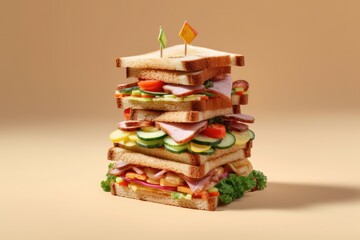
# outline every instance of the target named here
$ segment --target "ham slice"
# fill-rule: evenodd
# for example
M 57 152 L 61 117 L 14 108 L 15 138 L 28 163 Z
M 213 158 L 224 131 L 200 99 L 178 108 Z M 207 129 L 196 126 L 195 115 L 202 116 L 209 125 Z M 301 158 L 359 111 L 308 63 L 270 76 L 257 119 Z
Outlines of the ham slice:
M 221 167 L 222 168 L 216 168 L 211 171 L 204 177 L 200 179 L 198 179 L 190 178 L 186 176 L 182 176 L 182 177 L 186 182 L 193 193 L 197 194 L 204 190 L 204 189 L 208 189 L 218 183 L 220 179 L 220 177 L 224 171 L 225 170 Z
M 229 99 L 231 99 L 232 81 L 232 80 L 230 75 L 226 75 L 224 79 L 218 81 L 214 81 L 212 87 L 207 89 L 207 91 L 216 93 L 217 94 L 221 94 Z
M 180 143 L 185 143 L 191 140 L 195 135 L 203 130 L 207 127 L 207 120 L 195 123 L 172 123 L 158 122 L 156 123 L 158 127 L 159 127 L 171 137 L 175 142 Z
M 235 120 L 246 123 L 254 123 L 255 119 L 255 118 L 251 116 L 246 114 L 239 113 L 237 114 L 229 114 L 224 116 L 224 119 L 230 119 Z
M 206 177 L 199 179 L 194 179 L 184 176 L 183 177 L 186 182 L 193 193 L 197 194 L 204 190 L 207 185 L 211 182 L 212 175 L 207 175 Z
M 163 86 L 164 91 L 169 93 L 169 92 L 178 97 L 182 97 L 197 93 L 201 92 L 203 91 L 205 87 L 203 85 L 197 86 L 175 85 L 177 84 L 167 84 Z

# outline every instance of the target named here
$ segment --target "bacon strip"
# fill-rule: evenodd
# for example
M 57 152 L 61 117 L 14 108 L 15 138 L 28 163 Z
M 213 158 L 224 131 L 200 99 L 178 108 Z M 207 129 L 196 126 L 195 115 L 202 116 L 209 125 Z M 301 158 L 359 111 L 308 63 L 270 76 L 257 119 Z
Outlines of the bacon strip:
M 244 91 L 247 91 L 249 87 L 249 83 L 247 81 L 243 80 L 237 80 L 232 83 L 232 88 L 240 88 L 240 87 L 244 89 Z
M 207 120 L 195 123 L 172 123 L 158 122 L 156 123 L 158 127 L 159 127 L 171 137 L 175 142 L 180 143 L 184 143 L 190 141 L 193 137 L 194 139 L 195 135 L 203 130 L 207 127 Z
M 132 87 L 137 86 L 137 82 L 135 82 L 133 83 L 123 84 L 119 84 L 116 89 L 117 90 L 119 91 L 125 89 L 125 88 L 129 88 Z
M 251 116 L 246 114 L 239 113 L 237 114 L 229 114 L 224 116 L 224 119 L 228 119 L 235 120 L 246 123 L 254 123 L 255 119 L 255 118 Z
M 151 126 L 155 125 L 154 124 L 152 121 L 134 120 L 126 120 L 118 123 L 118 125 L 117 125 L 120 130 L 127 131 L 134 131 L 142 127 Z

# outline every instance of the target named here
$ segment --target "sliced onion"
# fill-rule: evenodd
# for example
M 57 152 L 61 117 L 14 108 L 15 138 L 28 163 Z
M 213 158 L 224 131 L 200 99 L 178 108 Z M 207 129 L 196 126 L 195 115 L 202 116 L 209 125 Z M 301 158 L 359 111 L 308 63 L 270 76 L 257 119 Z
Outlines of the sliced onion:
M 220 176 L 220 180 L 224 178 L 227 178 L 229 176 L 229 172 L 227 171 L 226 171 Z
M 153 178 L 156 179 L 160 179 L 167 171 L 166 170 L 162 170 L 157 173 L 153 175 Z
M 144 171 L 137 167 L 133 167 L 132 169 L 138 174 L 142 175 L 143 173 L 144 175 Z
M 111 169 L 109 172 L 111 175 L 118 176 L 125 171 L 123 170 L 119 170 L 121 169 L 113 168 L 115 169 Z
M 123 168 L 125 166 L 130 165 L 130 163 L 123 161 L 118 161 L 114 164 L 113 168 Z
M 177 187 L 163 186 L 155 184 L 148 183 L 137 179 L 130 179 L 125 177 L 121 177 L 127 182 L 132 182 L 148 187 L 157 189 L 162 190 L 173 191 L 177 191 Z

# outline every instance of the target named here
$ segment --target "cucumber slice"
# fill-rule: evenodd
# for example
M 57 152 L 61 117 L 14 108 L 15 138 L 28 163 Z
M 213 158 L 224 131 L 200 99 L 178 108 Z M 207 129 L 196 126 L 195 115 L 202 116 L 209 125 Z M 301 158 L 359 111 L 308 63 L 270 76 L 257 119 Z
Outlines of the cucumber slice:
M 187 143 L 183 143 L 181 144 L 177 143 L 169 136 L 168 136 L 164 138 L 164 141 L 165 145 L 173 147 L 178 147 L 187 145 Z
M 248 130 L 250 134 L 250 140 L 254 140 L 255 138 L 255 134 L 252 130 L 248 129 Z
M 216 148 L 223 149 L 229 148 L 235 144 L 236 140 L 235 136 L 229 132 L 227 132 L 224 139 L 221 142 L 221 143 L 215 146 Z
M 131 94 L 133 96 L 141 96 L 141 92 L 137 89 L 136 89 L 132 91 Z
M 137 90 L 140 88 L 137 86 L 133 86 L 135 87 L 131 87 L 120 90 L 120 93 L 131 94 L 133 90 Z
M 140 130 L 138 130 L 137 133 L 137 137 L 142 140 L 148 141 L 151 140 L 155 140 L 164 138 L 166 135 L 166 133 L 161 130 L 156 131 L 152 132 L 147 132 Z
M 166 144 L 164 145 L 166 150 L 173 153 L 179 154 L 187 151 L 187 144 L 178 146 L 177 147 L 175 146 L 170 146 Z
M 147 91 L 140 89 L 139 88 L 140 92 L 141 92 L 152 95 L 156 96 L 163 95 L 167 95 L 170 93 L 162 92 L 155 92 Z
M 129 100 L 136 101 L 145 102 L 149 102 L 153 101 L 153 98 L 146 98 L 138 97 L 130 96 L 126 98 Z
M 214 146 L 220 144 L 222 141 L 222 139 L 208 137 L 204 135 L 199 135 L 197 136 L 191 141 L 198 144 L 205 145 Z
M 152 140 L 148 141 L 140 140 L 140 139 L 136 141 L 136 144 L 142 147 L 149 148 L 159 148 L 163 146 L 164 144 L 163 140 L 162 139 L 158 140 Z
M 190 153 L 204 155 L 212 155 L 215 151 L 215 149 L 214 148 L 210 148 L 209 150 L 202 152 L 194 152 L 190 150 L 192 149 L 188 148 L 188 150 Z

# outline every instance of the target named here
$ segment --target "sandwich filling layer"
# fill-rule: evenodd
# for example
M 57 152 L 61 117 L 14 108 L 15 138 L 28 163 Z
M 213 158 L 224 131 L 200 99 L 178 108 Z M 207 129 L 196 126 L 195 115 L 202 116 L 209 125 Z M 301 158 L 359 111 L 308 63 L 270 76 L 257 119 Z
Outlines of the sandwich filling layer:
M 120 186 L 127 187 L 133 191 L 143 188 L 152 189 L 153 191 L 160 190 L 168 192 L 168 197 L 175 199 L 186 199 L 199 198 L 206 199 L 213 196 L 219 196 L 223 203 L 229 203 L 229 197 L 236 199 L 246 191 L 261 189 L 265 188 L 266 184 L 266 177 L 256 171 L 253 171 L 252 166 L 248 159 L 241 159 L 221 166 L 214 169 L 201 179 L 196 179 L 169 171 L 135 165 L 120 161 L 110 164 L 106 179 L 101 184 L 105 191 L 110 191 L 110 184 L 117 184 Z M 228 184 L 233 185 L 231 188 Z M 233 187 L 233 193 L 231 190 Z
M 243 114 L 230 114 L 227 116 L 203 121 L 195 123 L 170 123 L 162 122 L 140 121 L 133 120 L 123 121 L 118 124 L 118 129 L 113 131 L 109 136 L 112 142 L 117 146 L 123 147 L 130 150 L 134 146 L 151 149 L 164 148 L 166 151 L 177 154 L 186 153 L 197 154 L 209 156 L 214 154 L 217 150 L 228 149 L 234 146 L 245 148 L 246 145 L 255 138 L 254 132 L 250 130 L 245 122 L 249 123 L 254 121 L 253 117 Z
M 205 81 L 203 85 L 195 86 L 165 83 L 160 80 L 140 80 L 140 81 L 128 84 L 119 84 L 115 93 L 115 98 L 125 98 L 130 101 L 147 102 L 178 102 L 201 101 L 220 96 L 231 99 L 233 95 L 247 95 L 249 84 L 244 80 L 239 80 L 232 82 L 230 75 L 221 75 Z

